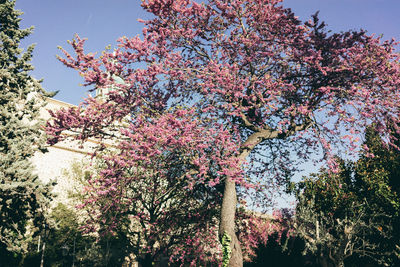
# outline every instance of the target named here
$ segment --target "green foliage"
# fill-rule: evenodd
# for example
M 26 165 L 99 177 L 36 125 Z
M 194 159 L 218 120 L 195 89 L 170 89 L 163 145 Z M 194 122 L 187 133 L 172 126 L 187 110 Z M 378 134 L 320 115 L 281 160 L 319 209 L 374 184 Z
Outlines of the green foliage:
M 121 266 L 128 255 L 129 239 L 127 241 L 125 229 L 118 229 L 114 235 L 109 234 L 101 235 L 97 233 L 87 234 L 84 229 L 85 220 L 89 219 L 93 215 L 87 209 L 76 209 L 74 205 L 82 204 L 84 197 L 82 193 L 83 187 L 87 186 L 92 174 L 96 172 L 96 167 L 91 168 L 90 172 L 86 167 L 90 163 L 85 160 L 80 161 L 74 161 L 69 168 L 63 170 L 63 175 L 69 179 L 71 187 L 68 193 L 67 205 L 59 203 L 52 211 L 50 218 L 53 223 L 51 227 L 51 231 L 48 242 L 49 246 L 49 250 L 46 254 L 46 262 L 51 266 L 71 266 L 74 258 L 76 265 L 92 267 L 103 266 Z M 64 245 L 68 246 L 69 250 L 67 254 L 61 249 Z
M 383 232 L 386 227 L 390 229 L 385 239 L 378 239 L 378 236 L 371 236 L 370 238 L 378 241 L 384 245 L 384 249 L 391 252 L 388 259 L 393 266 L 400 266 L 400 258 L 398 255 L 398 248 L 400 244 L 400 200 L 399 196 L 400 192 L 400 151 L 383 143 L 382 138 L 372 126 L 366 132 L 365 144 L 368 148 L 366 152 L 362 154 L 355 167 L 355 186 L 359 189 L 361 194 L 368 200 L 373 210 L 382 214 L 388 215 L 382 223 L 385 227 L 382 228 Z M 395 145 L 400 146 L 400 140 L 396 140 Z M 395 135 L 396 139 L 400 136 Z
M 45 241 L 44 261 L 44 265 L 51 267 L 74 266 L 100 267 L 107 266 L 122 266 L 125 257 L 124 242 L 120 235 L 112 236 L 105 236 L 101 237 L 92 235 L 85 234 L 82 229 L 82 223 L 80 223 L 79 217 L 75 210 L 63 204 L 59 203 L 48 216 L 48 220 L 49 224 L 46 232 L 40 232 L 40 238 L 36 237 L 29 248 L 30 253 L 25 258 L 22 266 L 28 267 L 33 266 L 39 266 L 42 253 L 43 243 Z M 40 250 L 37 250 L 39 244 Z
M 324 170 L 318 174 L 314 174 L 300 183 L 297 193 L 298 202 L 296 220 L 298 233 L 306 242 L 306 251 L 318 256 L 323 260 L 331 261 L 336 264 L 347 259 L 348 265 L 355 261 L 364 260 L 387 266 L 393 266 L 399 263 L 399 258 L 396 254 L 400 235 L 399 223 L 400 201 L 398 197 L 399 192 L 399 178 L 400 153 L 396 150 L 384 145 L 381 137 L 371 128 L 367 130 L 365 145 L 369 148 L 361 154 L 359 160 L 354 163 L 346 163 L 339 159 L 340 171 L 337 175 Z
M 88 182 L 92 173 L 86 168 L 91 163 L 87 160 L 79 160 L 81 161 L 74 160 L 68 168 L 62 170 L 62 175 L 67 178 L 70 182 L 69 186 L 68 197 L 73 202 L 77 204 L 81 204 L 84 200 L 84 196 L 82 193 L 83 187 L 90 185 Z
M 32 28 L 24 29 L 19 28 L 21 12 L 14 9 L 15 1 L 3 0 L 0 4 L 0 106 L 0 248 L 17 253 L 26 253 L 27 245 L 42 224 L 44 207 L 50 197 L 49 186 L 41 184 L 34 172 L 30 159 L 37 150 L 44 150 L 44 133 L 40 130 L 38 121 L 39 109 L 44 103 L 43 96 L 48 94 L 41 88 L 40 83 L 28 74 L 33 68 L 29 62 L 32 56 L 33 46 L 28 47 L 25 52 L 19 47 L 20 41 L 32 32 Z
M 223 254 L 223 260 L 222 267 L 224 267 L 228 266 L 232 251 L 230 246 L 231 244 L 231 238 L 226 231 L 224 234 L 221 241 Z
M 400 180 L 398 179 L 400 176 L 400 152 L 397 150 L 383 144 L 382 139 L 371 126 L 366 132 L 366 139 L 365 144 L 368 148 L 368 153 L 363 153 L 356 164 L 355 177 L 355 186 L 360 189 L 365 197 L 370 200 L 371 204 L 374 204 L 376 209 L 380 208 L 383 212 L 390 213 L 398 217 L 400 209 L 400 201 L 399 197 L 400 189 Z

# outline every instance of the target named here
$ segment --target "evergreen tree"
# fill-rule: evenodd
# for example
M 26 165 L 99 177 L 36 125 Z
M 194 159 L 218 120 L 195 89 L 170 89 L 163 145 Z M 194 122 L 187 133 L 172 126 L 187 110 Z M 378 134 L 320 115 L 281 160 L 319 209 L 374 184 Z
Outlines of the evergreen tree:
M 340 172 L 336 174 L 330 173 L 325 170 L 304 180 L 299 186 L 298 203 L 296 216 L 297 220 L 297 230 L 306 243 L 306 250 L 321 257 L 321 261 L 331 262 L 336 266 L 346 263 L 346 266 L 360 266 L 360 260 L 367 262 L 375 261 L 374 265 L 380 264 L 384 266 L 399 266 L 400 236 L 400 204 L 399 195 L 400 191 L 398 178 L 400 169 L 400 154 L 398 150 L 384 144 L 382 137 L 374 128 L 369 127 L 366 132 L 364 145 L 366 149 L 360 156 L 359 160 L 353 163 L 346 163 L 338 158 Z M 393 144 L 398 145 L 399 139 Z
M 367 149 L 360 157 L 356 165 L 355 179 L 357 183 L 356 186 L 363 189 L 363 192 L 366 198 L 375 200 L 373 202 L 385 209 L 386 212 L 394 215 L 398 213 L 400 208 L 400 202 L 399 198 L 400 188 L 400 182 L 398 178 L 400 175 L 400 152 L 392 147 L 383 143 L 382 136 L 372 127 L 367 129 L 365 136 L 365 145 Z M 397 139 L 393 144 L 399 146 L 400 144 L 399 136 L 395 134 L 394 135 Z
M 400 201 L 399 197 L 400 193 L 400 152 L 396 149 L 388 145 L 385 145 L 380 134 L 372 127 L 367 129 L 365 137 L 365 144 L 368 148 L 361 156 L 355 166 L 355 186 L 359 189 L 361 194 L 367 199 L 372 206 L 373 210 L 382 214 L 387 214 L 387 219 L 382 222 L 391 230 L 388 238 L 379 241 L 384 244 L 387 250 L 392 250 L 391 259 L 393 266 L 400 266 Z M 399 135 L 393 134 L 397 139 L 393 144 L 399 146 L 400 144 Z M 378 236 L 371 236 L 370 239 L 378 240 Z
M 298 200 L 296 215 L 295 228 L 298 234 L 305 242 L 305 253 L 313 255 L 320 266 L 333 266 L 338 267 L 351 266 L 355 259 L 364 261 L 363 265 L 372 264 L 376 266 L 389 266 L 391 252 L 386 243 L 392 231 L 391 225 L 387 223 L 390 218 L 389 214 L 382 213 L 378 203 L 372 203 L 374 199 L 369 199 L 364 196 L 362 189 L 355 186 L 353 165 L 339 160 L 340 172 L 335 174 L 325 170 L 306 179 L 299 185 L 300 189 L 297 196 Z M 370 185 L 375 185 L 380 182 L 375 178 Z M 375 195 L 378 192 L 370 192 Z
M 15 256 L 27 249 L 27 238 L 35 233 L 42 224 L 43 214 L 43 208 L 50 196 L 49 186 L 41 183 L 34 172 L 30 159 L 37 150 L 44 150 L 44 135 L 40 128 L 39 115 L 39 109 L 44 103 L 44 97 L 49 95 L 42 88 L 39 82 L 28 74 L 34 68 L 30 63 L 34 46 L 29 46 L 25 52 L 19 47 L 21 40 L 30 34 L 34 28 L 19 29 L 21 11 L 15 10 L 15 1 L 5 0 L 0 0 L 0 103 L 0 255 L 3 265 L 8 252 L 13 252 Z

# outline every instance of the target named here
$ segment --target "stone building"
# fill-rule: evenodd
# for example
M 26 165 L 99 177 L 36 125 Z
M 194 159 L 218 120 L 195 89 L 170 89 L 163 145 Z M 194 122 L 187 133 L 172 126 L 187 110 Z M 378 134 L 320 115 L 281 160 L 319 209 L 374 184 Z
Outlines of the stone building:
M 89 153 L 96 142 L 91 140 L 82 145 L 78 141 L 64 141 L 48 147 L 48 152 L 45 153 L 37 152 L 32 159 L 32 161 L 36 168 L 36 171 L 41 181 L 47 183 L 52 180 L 57 182 L 57 183 L 53 191 L 57 195 L 56 202 L 60 201 L 64 203 L 67 199 L 68 192 L 71 188 L 74 182 L 65 174 L 71 167 L 72 163 L 83 162 L 89 158 Z M 49 110 L 55 111 L 59 109 L 73 107 L 74 105 L 54 99 L 47 99 L 47 105 L 40 111 L 40 117 L 46 121 L 51 117 L 48 111 Z

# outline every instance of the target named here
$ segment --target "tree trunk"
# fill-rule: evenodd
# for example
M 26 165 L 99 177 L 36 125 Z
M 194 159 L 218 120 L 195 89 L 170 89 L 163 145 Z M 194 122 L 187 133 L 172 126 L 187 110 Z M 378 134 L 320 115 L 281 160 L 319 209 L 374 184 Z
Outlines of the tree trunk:
M 238 239 L 235 232 L 235 218 L 237 199 L 235 182 L 226 178 L 222 205 L 221 210 L 221 218 L 219 230 L 219 235 L 221 240 L 225 232 L 231 237 L 231 241 L 230 245 L 231 249 L 231 257 L 229 263 L 229 267 L 243 267 L 243 258 L 239 240 Z
M 229 179 L 226 179 L 222 205 L 221 210 L 221 217 L 219 231 L 219 236 L 221 241 L 225 232 L 230 236 L 231 240 L 230 246 L 231 248 L 231 257 L 229 263 L 229 267 L 243 267 L 243 257 L 241 248 L 240 243 L 236 235 L 235 228 L 235 217 L 237 201 L 236 187 L 235 182 Z M 240 164 L 242 164 L 250 153 L 255 147 L 258 144 L 265 138 L 272 138 L 275 133 L 274 133 L 269 130 L 261 130 L 250 135 L 245 142 L 241 145 L 241 152 L 239 156 Z

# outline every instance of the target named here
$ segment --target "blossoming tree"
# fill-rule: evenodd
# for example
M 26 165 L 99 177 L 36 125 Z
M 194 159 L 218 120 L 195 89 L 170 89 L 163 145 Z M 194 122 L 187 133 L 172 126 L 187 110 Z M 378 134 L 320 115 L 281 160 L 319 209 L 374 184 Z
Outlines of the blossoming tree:
M 320 155 L 334 171 L 337 167 L 333 160 L 333 154 L 342 151 L 353 151 L 358 147 L 361 134 L 366 126 L 374 122 L 380 134 L 387 134 L 387 121 L 398 123 L 399 91 L 399 70 L 398 55 L 394 51 L 395 41 L 382 41 L 379 37 L 369 36 L 363 30 L 329 34 L 315 14 L 306 24 L 299 21 L 291 11 L 282 7 L 279 0 L 210 0 L 200 3 L 193 0 L 142 0 L 142 7 L 154 15 L 153 19 L 144 22 L 143 37 L 123 37 L 118 40 L 118 47 L 112 51 L 105 50 L 100 57 L 83 52 L 84 40 L 77 37 L 71 43 L 76 57 L 64 50 L 65 57 L 60 60 L 67 66 L 78 70 L 88 84 L 100 88 L 114 85 L 115 90 L 107 95 L 105 100 L 88 99 L 85 105 L 77 109 L 64 110 L 54 115 L 55 121 L 47 129 L 56 142 L 64 129 L 75 129 L 78 133 L 77 138 L 85 139 L 90 136 L 102 138 L 113 135 L 117 129 L 112 129 L 123 117 L 144 114 L 149 117 L 179 107 L 196 107 L 198 119 L 204 124 L 221 123 L 237 144 L 236 158 L 247 175 L 226 176 L 218 181 L 225 185 L 222 202 L 219 233 L 221 238 L 225 233 L 232 238 L 231 244 L 232 251 L 229 266 L 242 266 L 242 251 L 235 233 L 235 215 L 237 204 L 237 190 L 245 185 L 272 192 L 282 179 L 296 169 L 297 160 L 309 160 L 312 154 Z
M 97 154 L 99 173 L 93 176 L 86 187 L 85 200 L 82 206 L 92 214 L 88 225 L 98 229 L 89 229 L 101 233 L 115 232 L 124 234 L 131 243 L 130 252 L 136 255 L 136 260 L 143 266 L 150 266 L 167 255 L 171 262 L 193 266 L 205 265 L 208 261 L 217 266 L 220 258 L 216 236 L 216 217 L 221 201 L 221 193 L 217 186 L 220 178 L 235 169 L 240 173 L 240 168 L 230 160 L 230 152 L 234 143 L 226 139 L 227 134 L 221 129 L 217 131 L 200 126 L 198 120 L 192 118 L 192 111 L 184 109 L 170 113 L 166 112 L 158 117 L 152 117 L 151 121 L 139 115 L 127 127 L 122 129 L 119 137 L 120 141 L 114 151 L 102 151 L 101 156 Z

